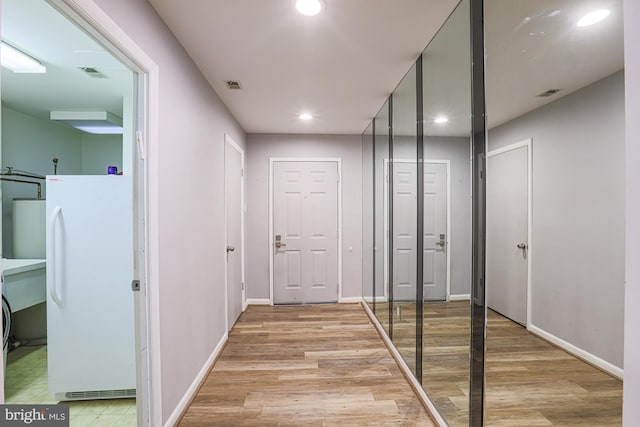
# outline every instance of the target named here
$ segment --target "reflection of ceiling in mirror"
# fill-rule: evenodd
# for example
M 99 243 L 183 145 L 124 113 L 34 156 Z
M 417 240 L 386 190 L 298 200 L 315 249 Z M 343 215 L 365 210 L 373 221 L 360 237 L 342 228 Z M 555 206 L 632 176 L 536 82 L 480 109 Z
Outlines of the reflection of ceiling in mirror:
M 470 131 L 470 85 L 469 12 L 468 1 L 463 1 L 453 13 L 431 42 L 423 54 L 423 87 L 424 129 L 426 136 L 468 136 Z M 415 120 L 405 120 L 404 118 L 416 118 L 415 79 L 415 70 L 413 67 L 410 72 L 397 87 L 393 94 L 394 98 L 393 106 L 394 116 L 394 134 L 405 136 L 416 135 Z M 446 117 L 448 121 L 436 124 L 435 120 L 440 117 Z
M 623 68 L 622 0 L 486 0 L 485 5 L 486 83 L 487 110 L 490 129 L 582 88 Z M 470 64 L 468 16 L 468 2 L 461 3 L 431 42 L 423 54 L 425 136 L 468 136 L 470 128 Z M 590 11 L 601 8 L 608 9 L 612 12 L 605 20 L 590 27 L 575 26 L 579 19 Z M 416 116 L 412 105 L 394 102 L 394 114 Z M 401 126 L 394 125 L 394 133 L 402 135 L 415 135 L 415 128 L 403 121 L 397 121 Z M 537 96 L 550 89 L 563 89 L 558 93 L 549 97 Z M 441 124 L 434 123 L 439 116 L 447 116 L 448 122 Z M 408 86 L 400 84 L 397 91 L 405 91 Z
M 623 68 L 622 0 L 485 0 L 485 28 L 487 111 L 490 128 L 499 125 L 588 85 Z M 590 27 L 579 27 L 575 25 L 584 14 L 596 9 L 609 9 L 611 13 L 608 18 Z M 550 89 L 563 89 L 557 94 L 546 98 L 537 96 Z

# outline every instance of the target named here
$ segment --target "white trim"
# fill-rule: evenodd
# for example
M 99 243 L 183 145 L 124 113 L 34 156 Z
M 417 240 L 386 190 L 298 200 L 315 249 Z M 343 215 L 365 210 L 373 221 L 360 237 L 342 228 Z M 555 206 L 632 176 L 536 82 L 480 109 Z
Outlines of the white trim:
M 140 300 L 144 307 L 139 310 L 146 313 L 146 317 L 139 318 L 136 327 L 146 329 L 145 355 L 147 360 L 142 360 L 140 355 L 136 355 L 137 370 L 141 369 L 144 372 L 138 372 L 138 420 L 141 425 L 161 425 L 162 419 L 161 356 L 160 315 L 160 301 L 158 287 L 160 280 L 158 268 L 159 264 L 158 174 L 159 106 L 159 66 L 92 0 L 46 0 L 56 9 L 93 37 L 109 51 L 140 76 L 144 82 L 142 103 L 137 106 L 138 112 L 142 112 L 145 121 L 137 123 L 136 131 L 141 131 L 146 140 L 143 149 L 144 169 L 144 222 L 147 227 L 143 230 L 144 264 L 140 266 L 145 271 L 144 279 L 141 283 Z
M 272 304 L 271 300 L 267 298 L 263 299 L 252 299 L 250 298 L 246 300 L 247 307 L 249 305 L 272 305 Z
M 226 162 L 227 146 L 230 146 L 240 154 L 241 160 L 241 176 L 240 180 L 241 192 L 241 225 L 241 249 L 240 253 L 241 257 L 241 282 L 242 286 L 241 307 L 242 313 L 246 308 L 245 263 L 245 214 L 244 210 L 245 202 L 245 179 L 244 175 L 245 163 L 245 154 L 243 149 L 235 142 L 231 136 L 226 133 L 224 135 L 225 170 L 224 175 L 224 209 L 225 213 L 224 224 L 224 246 L 223 250 L 224 256 L 225 303 L 225 319 L 226 331 L 230 331 L 233 325 L 229 325 L 228 315 L 229 311 L 228 278 L 227 254 L 226 247 L 228 244 L 227 204 L 227 179 Z
M 213 350 L 213 351 L 181 399 L 172 413 L 164 424 L 165 427 L 171 427 L 177 425 L 194 397 L 200 388 L 225 345 L 228 339 L 228 335 L 226 332 Z
M 429 413 L 433 420 L 441 427 L 448 427 L 448 425 L 438 411 L 433 403 L 429 398 L 421 385 L 417 380 L 389 337 L 370 308 L 367 303 L 361 303 L 364 310 L 375 327 L 400 369 L 419 399 Z
M 338 247 L 338 301 L 340 301 L 342 294 L 343 253 L 342 248 L 343 233 L 342 226 L 343 209 L 342 204 L 343 175 L 342 170 L 342 158 L 326 158 L 320 157 L 316 158 L 308 157 L 299 158 L 295 157 L 288 158 L 276 157 L 269 157 L 269 242 L 268 250 L 269 252 L 269 275 L 270 295 L 269 299 L 272 306 L 274 302 L 274 291 L 273 274 L 274 270 L 273 263 L 273 249 L 274 245 L 273 240 L 273 167 L 275 162 L 331 162 L 337 164 L 338 182 L 338 201 L 338 239 L 337 243 Z
M 362 301 L 362 297 L 341 297 L 338 302 L 341 303 L 359 303 Z
M 527 329 L 533 334 L 561 348 L 571 354 L 604 371 L 621 380 L 623 380 L 623 369 L 616 366 L 558 337 L 532 324 L 530 324 Z
M 533 253 L 532 225 L 533 213 L 532 182 L 533 182 L 532 169 L 532 139 L 530 138 L 525 140 L 496 149 L 492 150 L 487 153 L 487 158 L 500 154 L 515 150 L 521 148 L 527 148 L 527 165 L 528 169 L 527 198 L 528 207 L 527 212 L 527 271 L 526 312 L 526 325 L 528 328 L 531 324 L 532 302 L 532 265 L 531 261 Z M 487 160 L 487 171 L 489 167 Z
M 449 296 L 449 301 L 470 301 L 471 297 L 471 295 L 469 294 L 454 294 Z

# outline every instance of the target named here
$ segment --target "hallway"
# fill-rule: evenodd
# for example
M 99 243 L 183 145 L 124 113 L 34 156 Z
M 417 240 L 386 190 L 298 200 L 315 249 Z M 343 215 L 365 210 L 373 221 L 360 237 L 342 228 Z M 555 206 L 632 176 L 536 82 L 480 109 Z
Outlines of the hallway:
M 180 422 L 181 426 L 212 425 L 252 425 L 271 426 L 294 425 L 316 426 L 359 425 L 391 425 L 434 426 L 432 422 L 359 304 L 272 307 L 268 306 L 250 306 L 241 316 L 229 335 L 229 341 Z

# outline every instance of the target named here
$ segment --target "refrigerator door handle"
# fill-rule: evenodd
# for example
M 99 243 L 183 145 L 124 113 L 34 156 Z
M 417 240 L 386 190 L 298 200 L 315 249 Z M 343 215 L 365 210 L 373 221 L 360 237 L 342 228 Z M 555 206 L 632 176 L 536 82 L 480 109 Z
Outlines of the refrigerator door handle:
M 55 229 L 56 221 L 62 210 L 60 206 L 56 206 L 49 219 L 48 227 L 50 248 L 49 252 L 50 256 L 50 262 L 47 262 L 47 266 L 50 271 L 51 282 L 49 291 L 52 299 L 59 307 L 61 304 L 61 300 L 57 292 L 57 283 L 56 260 L 56 254 Z

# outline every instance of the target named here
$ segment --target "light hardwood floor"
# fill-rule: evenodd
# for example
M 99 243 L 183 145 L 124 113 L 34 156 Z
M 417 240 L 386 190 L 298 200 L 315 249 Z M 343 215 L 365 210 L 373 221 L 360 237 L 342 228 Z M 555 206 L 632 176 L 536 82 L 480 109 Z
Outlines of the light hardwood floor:
M 245 426 L 249 425 L 272 426 L 434 426 L 359 304 L 339 304 L 341 305 L 285 307 L 251 306 L 242 315 L 230 333 L 228 343 L 180 422 L 181 426 Z
M 488 426 L 578 426 L 601 427 L 622 425 L 622 382 L 528 332 L 525 328 L 494 312 L 489 310 L 487 333 L 486 386 L 485 402 Z

